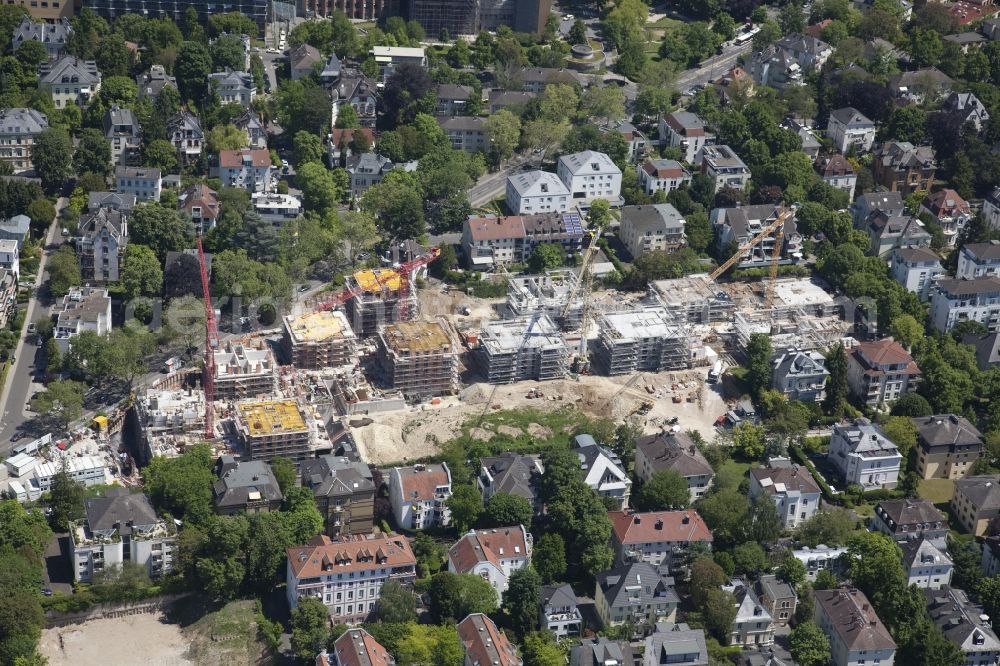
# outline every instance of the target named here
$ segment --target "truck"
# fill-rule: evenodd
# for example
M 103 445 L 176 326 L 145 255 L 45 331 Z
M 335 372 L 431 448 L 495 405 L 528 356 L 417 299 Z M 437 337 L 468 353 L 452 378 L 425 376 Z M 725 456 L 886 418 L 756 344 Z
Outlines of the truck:
M 181 359 L 175 356 L 170 358 L 165 361 L 162 370 L 163 373 L 169 373 L 180 368 L 182 363 Z
M 716 383 L 720 380 L 725 368 L 725 363 L 721 360 L 717 360 L 708 374 L 708 383 Z

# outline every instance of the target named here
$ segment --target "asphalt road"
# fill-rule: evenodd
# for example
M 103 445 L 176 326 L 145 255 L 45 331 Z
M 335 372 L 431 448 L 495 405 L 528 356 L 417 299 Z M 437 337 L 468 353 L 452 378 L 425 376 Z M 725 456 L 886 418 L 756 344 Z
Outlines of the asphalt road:
M 678 77 L 675 83 L 675 88 L 683 93 L 692 86 L 699 84 L 703 85 L 710 81 L 718 78 L 734 65 L 737 59 L 742 55 L 749 52 L 753 46 L 750 42 L 741 46 L 733 46 L 719 54 L 705 60 L 698 67 L 684 71 Z
M 470 205 L 475 208 L 485 205 L 505 194 L 507 176 L 517 172 L 530 163 L 534 156 L 516 157 L 510 161 L 498 172 L 485 174 L 477 183 L 468 190 L 467 195 Z
M 29 341 L 23 331 L 15 351 L 15 364 L 8 373 L 0 401 L 0 457 L 5 457 L 13 445 L 10 440 L 21 425 L 30 419 L 25 413 L 25 403 L 31 395 L 34 364 L 38 346 L 34 337 Z M 61 243 L 57 216 L 49 230 L 36 278 L 27 307 L 25 322 L 33 322 L 48 315 L 48 306 L 39 303 L 38 293 L 43 282 L 44 270 L 48 259 Z M 67 198 L 60 198 L 55 205 L 58 212 L 69 203 Z

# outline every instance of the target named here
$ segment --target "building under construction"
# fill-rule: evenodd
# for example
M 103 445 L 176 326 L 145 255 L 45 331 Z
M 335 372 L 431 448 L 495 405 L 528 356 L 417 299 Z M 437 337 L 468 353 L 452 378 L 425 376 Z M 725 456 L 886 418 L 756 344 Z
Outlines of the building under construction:
M 768 336 L 775 355 L 792 350 L 808 351 L 827 349 L 850 334 L 851 325 L 838 316 L 818 316 L 801 308 L 774 308 L 770 310 L 760 309 L 737 312 L 734 317 L 734 342 L 737 350 L 745 352 L 752 334 L 759 333 Z
M 579 327 L 582 316 L 583 306 L 582 295 L 577 289 L 578 280 L 577 275 L 569 270 L 555 270 L 545 274 L 511 277 L 508 284 L 507 301 L 508 309 L 513 317 L 527 317 L 537 313 L 547 314 L 552 321 L 560 323 L 565 328 Z M 561 321 L 567 303 L 572 296 L 573 301 L 565 321 Z
M 720 288 L 707 274 L 696 274 L 677 279 L 656 281 L 650 285 L 651 296 L 665 307 L 668 315 L 680 322 L 694 324 L 704 324 L 731 321 L 736 306 L 731 296 Z
M 365 338 L 376 334 L 380 326 L 397 322 L 410 320 L 416 315 L 418 308 L 416 293 L 409 279 L 400 272 L 391 268 L 359 270 L 347 278 L 347 286 L 355 295 L 346 302 L 346 310 L 351 326 L 358 337 Z
M 227 342 L 223 350 L 215 352 L 215 399 L 224 400 L 244 399 L 274 394 L 276 387 L 275 363 L 271 351 L 267 348 L 250 348 L 242 344 Z
M 236 406 L 233 416 L 233 422 L 248 459 L 270 461 L 278 456 L 297 462 L 330 452 L 331 446 L 327 437 L 325 446 L 318 427 L 296 401 L 288 400 L 240 403 Z
M 663 308 L 647 308 L 641 310 L 600 314 L 597 320 L 599 332 L 595 356 L 595 363 L 609 375 L 618 375 L 646 371 L 679 370 L 689 368 L 691 361 L 691 345 L 683 327 L 672 322 Z
M 297 316 L 285 316 L 283 322 L 283 345 L 285 353 L 293 365 L 298 368 L 315 370 L 348 365 L 354 362 L 356 337 L 345 314 L 339 310 L 313 312 Z
M 503 384 L 526 380 L 551 380 L 566 377 L 569 350 L 552 319 L 546 314 L 537 313 L 531 317 L 489 322 L 482 329 L 479 339 L 478 356 L 487 377 L 487 381 L 492 384 Z
M 456 346 L 447 329 L 440 322 L 410 321 L 386 325 L 378 332 L 376 357 L 380 373 L 388 386 L 402 392 L 408 400 L 420 400 L 437 396 L 455 394 L 458 384 L 458 363 Z
M 138 436 L 141 440 L 138 444 L 138 451 L 142 453 L 141 458 L 147 460 L 157 456 L 176 456 L 186 444 L 204 440 L 205 395 L 201 390 L 192 388 L 170 388 L 168 389 L 149 389 L 137 396 L 134 406 Z
M 371 385 L 359 367 L 348 370 L 338 371 L 331 382 L 330 386 L 333 402 L 338 414 L 344 416 L 362 415 L 387 412 L 403 409 L 407 406 L 402 392 L 382 390 Z

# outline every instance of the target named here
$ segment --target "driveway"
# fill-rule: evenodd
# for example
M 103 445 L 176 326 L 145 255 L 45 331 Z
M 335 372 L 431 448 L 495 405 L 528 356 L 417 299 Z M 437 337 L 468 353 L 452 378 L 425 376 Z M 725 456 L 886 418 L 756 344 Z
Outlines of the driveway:
M 56 593 L 73 594 L 73 575 L 70 554 L 69 537 L 67 533 L 62 533 L 56 535 L 49 544 L 45 554 L 44 586 L 50 588 Z

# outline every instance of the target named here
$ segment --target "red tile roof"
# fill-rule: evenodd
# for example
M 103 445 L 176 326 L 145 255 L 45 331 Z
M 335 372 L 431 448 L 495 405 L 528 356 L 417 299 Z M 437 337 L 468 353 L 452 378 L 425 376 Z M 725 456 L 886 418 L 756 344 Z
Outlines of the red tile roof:
M 331 140 L 333 146 L 340 146 L 342 139 L 346 138 L 347 141 L 351 141 L 356 132 L 360 132 L 367 138 L 369 146 L 373 146 L 375 142 L 374 131 L 370 128 L 336 128 L 332 130 Z
M 827 27 L 832 24 L 832 19 L 827 18 L 816 24 L 807 27 L 804 31 L 804 33 L 817 39 L 821 39 L 821 32 Z
M 938 218 L 970 213 L 970 206 L 954 189 L 943 189 L 927 196 L 922 203 L 934 216 Z
M 653 160 L 648 160 L 642 165 L 642 169 L 651 176 L 662 179 L 665 178 L 678 178 L 685 175 L 684 169 L 678 164 L 678 168 L 658 168 Z
M 516 650 L 504 633 L 500 631 L 492 620 L 484 614 L 476 613 L 468 616 L 457 625 L 457 630 L 466 652 L 466 663 L 477 664 L 481 666 L 522 666 L 523 662 L 518 655 Z
M 851 352 L 851 356 L 863 367 L 867 370 L 876 373 L 881 372 L 880 367 L 871 367 L 876 366 L 899 365 L 906 364 L 905 371 L 909 374 L 917 374 L 921 371 L 910 355 L 901 345 L 890 338 L 872 342 L 860 342 Z
M 335 540 L 325 535 L 320 535 L 311 540 L 307 545 L 288 548 L 286 552 L 289 564 L 295 577 L 300 579 L 320 576 L 327 572 L 345 573 L 380 568 L 415 566 L 416 562 L 407 536 L 378 534 L 353 538 L 349 537 Z
M 390 666 L 396 662 L 385 648 L 379 644 L 365 629 L 349 629 L 334 642 L 334 651 L 337 657 L 337 663 L 341 666 Z
M 240 150 L 222 150 L 219 154 L 219 166 L 223 168 L 238 168 L 243 166 L 245 156 L 249 156 L 252 166 L 260 168 L 271 165 L 270 152 L 265 149 L 244 149 Z
M 622 544 L 636 544 L 667 541 L 682 542 L 692 542 L 696 541 L 711 542 L 713 537 L 711 532 L 697 511 L 692 510 L 633 513 L 629 511 L 610 511 L 608 515 L 612 523 L 616 540 Z
M 471 572 L 477 563 L 488 562 L 501 569 L 501 559 L 525 557 L 529 557 L 528 548 L 524 528 L 519 525 L 485 530 L 473 530 L 465 535 L 449 549 L 449 559 L 458 573 Z
M 399 476 L 403 502 L 415 502 L 433 500 L 436 494 L 436 488 L 443 486 L 451 487 L 450 474 L 446 465 L 441 463 L 439 464 L 415 465 L 407 467 L 394 468 L 392 474 Z
M 501 216 L 499 217 L 473 217 L 468 219 L 469 235 L 474 241 L 485 240 L 518 239 L 526 236 L 522 216 Z

